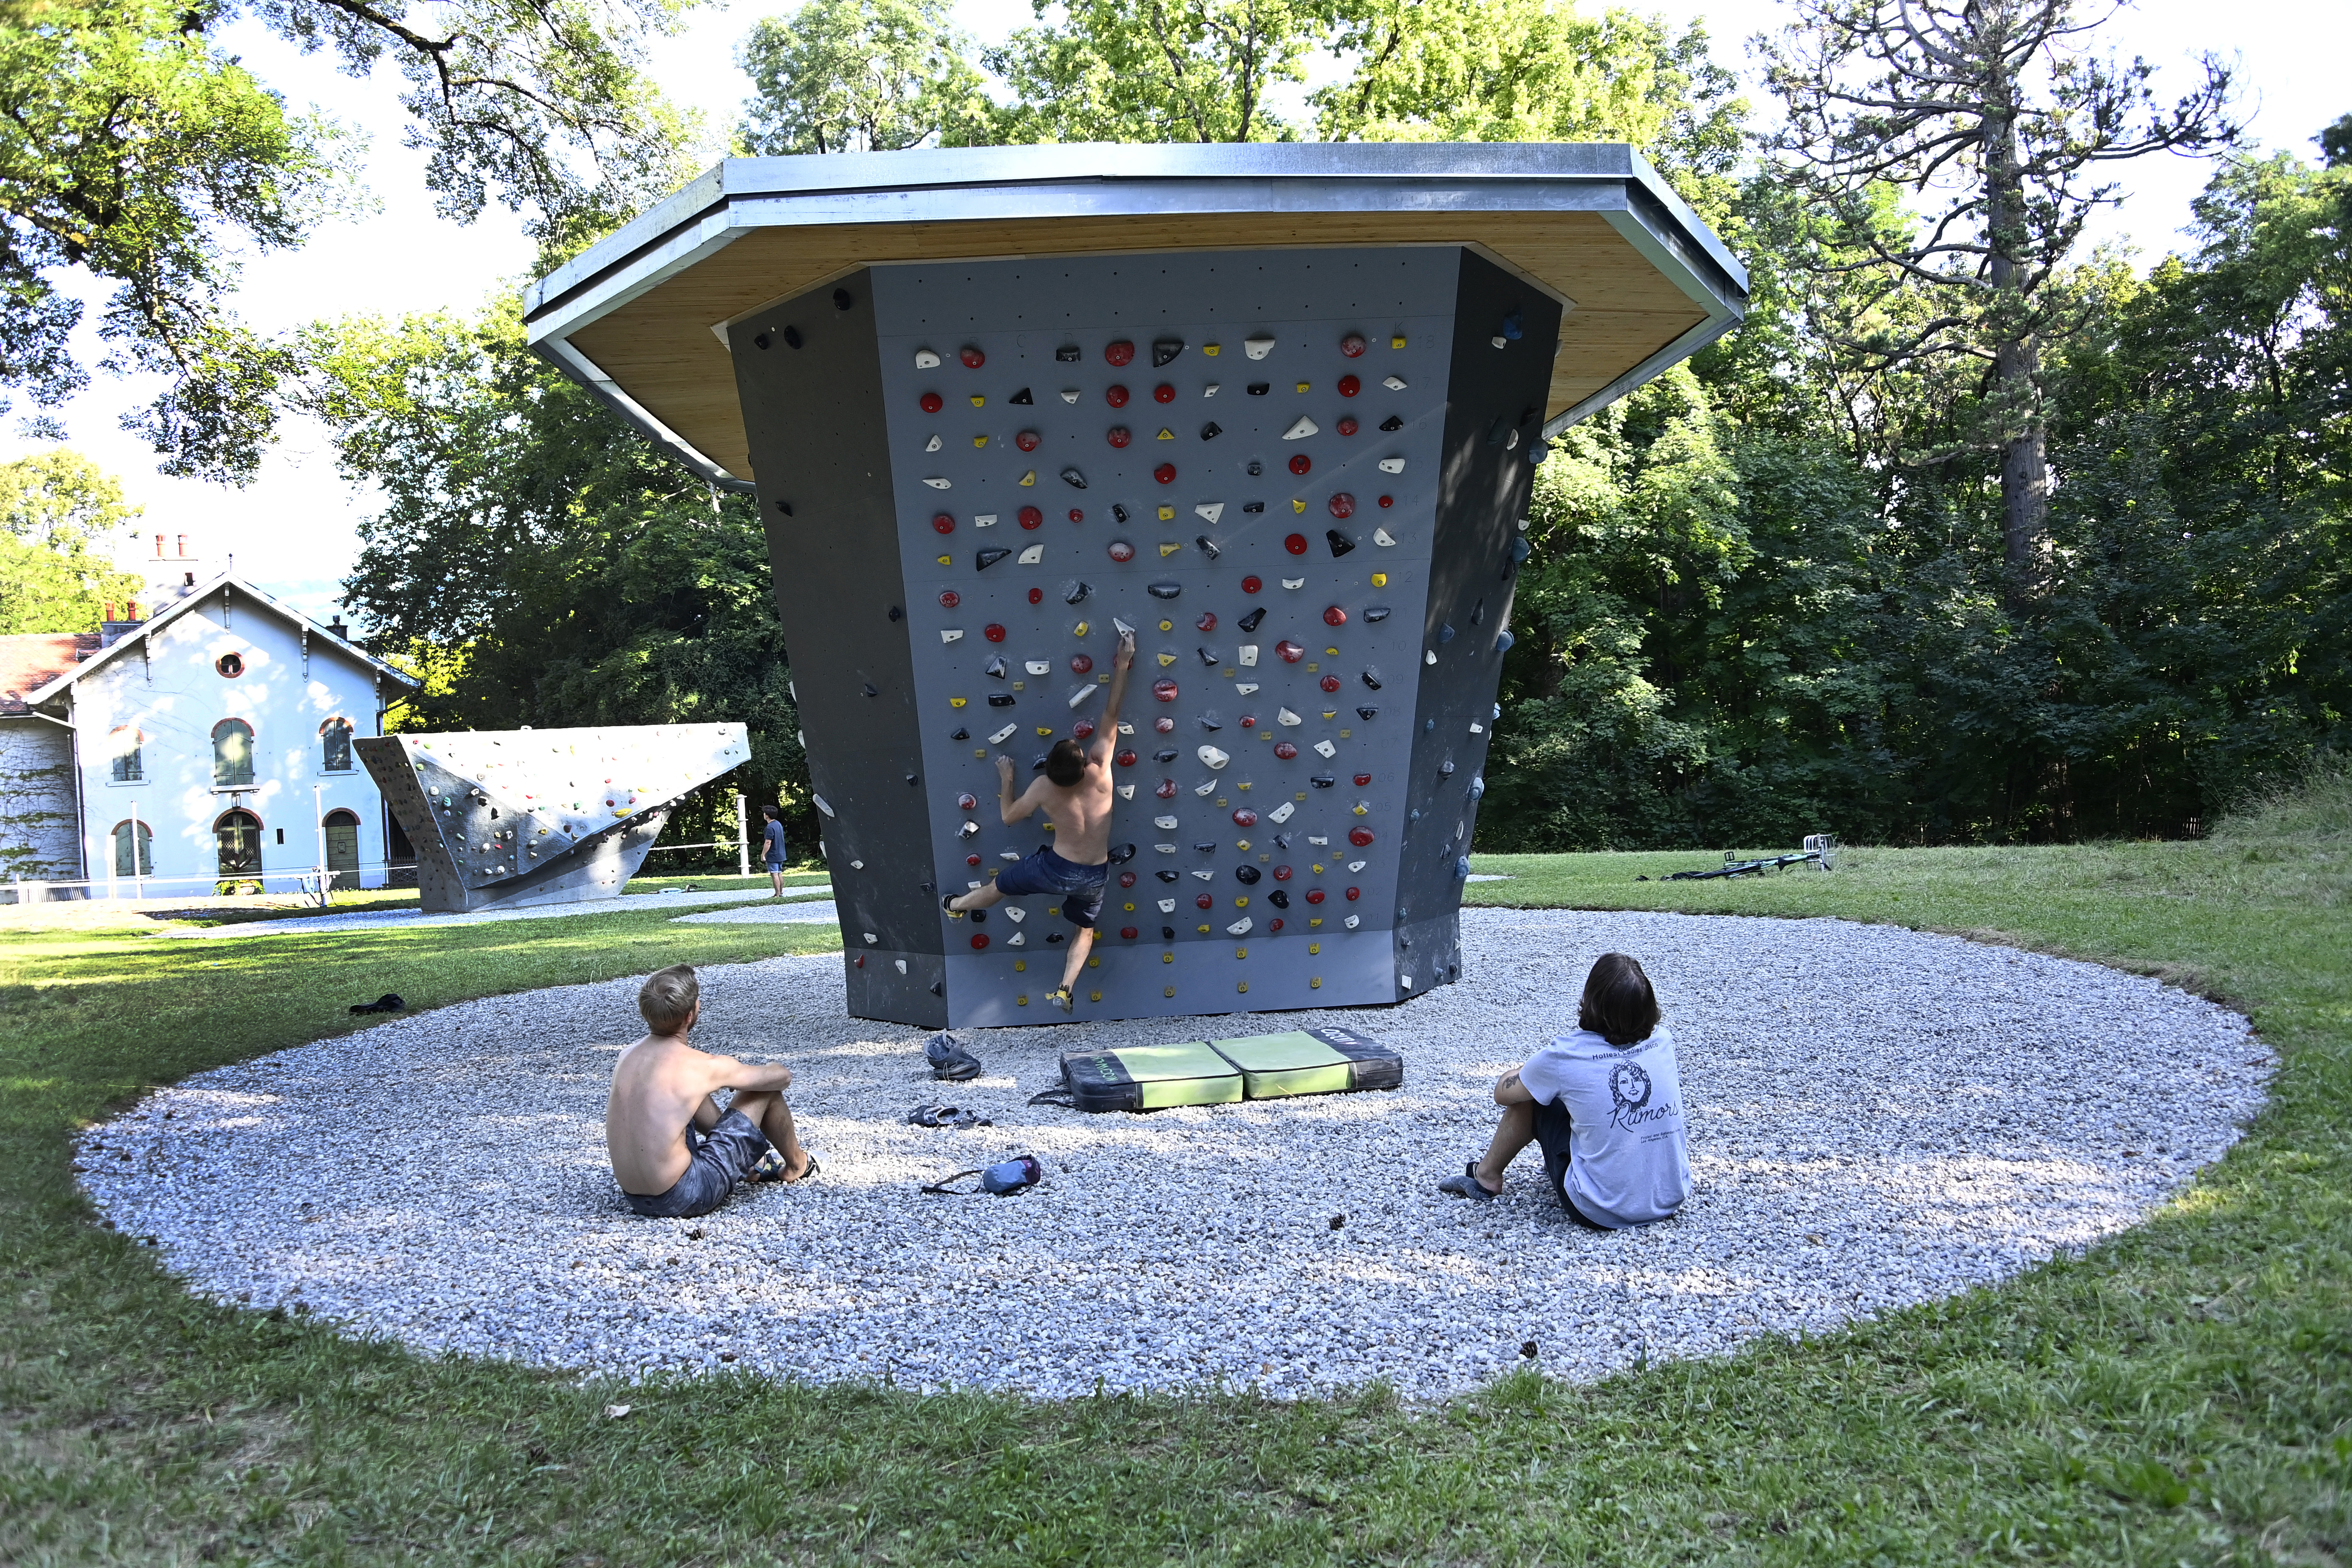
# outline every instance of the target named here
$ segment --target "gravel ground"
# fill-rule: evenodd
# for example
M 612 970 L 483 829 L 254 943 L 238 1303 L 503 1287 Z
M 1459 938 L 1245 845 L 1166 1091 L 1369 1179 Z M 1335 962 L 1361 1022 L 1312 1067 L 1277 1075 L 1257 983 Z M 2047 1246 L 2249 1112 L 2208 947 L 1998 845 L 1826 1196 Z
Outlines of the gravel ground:
M 673 923 L 835 923 L 838 920 L 836 904 L 828 898 L 819 901 L 804 902 L 761 903 L 677 917 Z
M 1464 913 L 1465 981 L 1391 1008 L 1193 1020 L 1200 1036 L 1347 1022 L 1402 1049 L 1409 1065 L 1402 1090 L 1125 1116 L 1024 1108 L 1066 1049 L 1185 1037 L 1172 1020 L 1002 1029 L 975 1037 L 988 1073 L 959 1087 L 928 1080 L 918 1031 L 845 1017 L 837 955 L 706 970 L 703 1046 L 792 1062 L 796 1111 L 825 1170 L 806 1186 L 756 1189 L 700 1221 L 641 1220 L 625 1211 L 604 1162 L 600 1121 L 611 1058 L 635 1032 L 633 980 L 481 999 L 197 1077 L 88 1134 L 77 1164 L 102 1213 L 210 1298 L 299 1310 L 417 1346 L 625 1375 L 732 1364 L 784 1377 L 1007 1387 L 1044 1395 L 1221 1382 L 1295 1395 L 1383 1378 L 1422 1398 L 1464 1391 L 1517 1363 L 1528 1341 L 1551 1373 L 1591 1378 L 1645 1358 L 1718 1355 L 1758 1335 L 1819 1330 L 2001 1278 L 2127 1227 L 2228 1148 L 2262 1101 L 2274 1059 L 2237 1015 L 2142 977 L 2001 948 L 1844 921 L 1476 910 Z M 1611 948 L 1643 958 L 1679 1038 L 1697 1191 L 1678 1218 L 1641 1231 L 1594 1235 L 1559 1216 L 1531 1150 L 1501 1203 L 1475 1206 L 1433 1191 L 1485 1142 L 1490 1081 L 1570 1020 L 1586 966 Z M 1024 1151 L 1048 1166 L 1041 1187 L 1009 1199 L 923 1196 L 919 1183 Z M 961 1132 L 908 1127 L 908 1108 L 950 1095 L 999 1124 Z
M 483 924 L 505 921 L 557 918 L 636 910 L 641 906 L 612 898 L 546 906 L 486 910 L 461 913 L 427 913 L 413 909 L 355 910 L 347 913 L 295 917 L 278 921 L 235 922 L 213 927 L 167 929 L 157 934 L 174 938 L 219 939 L 393 928 L 410 930 L 435 926 Z M 730 890 L 668 891 L 656 894 L 627 895 L 627 899 L 655 899 L 677 906 L 719 904 L 769 897 L 753 889 Z M 824 900 L 822 917 L 794 917 L 835 919 L 829 890 L 822 888 L 787 889 L 786 903 L 797 897 Z

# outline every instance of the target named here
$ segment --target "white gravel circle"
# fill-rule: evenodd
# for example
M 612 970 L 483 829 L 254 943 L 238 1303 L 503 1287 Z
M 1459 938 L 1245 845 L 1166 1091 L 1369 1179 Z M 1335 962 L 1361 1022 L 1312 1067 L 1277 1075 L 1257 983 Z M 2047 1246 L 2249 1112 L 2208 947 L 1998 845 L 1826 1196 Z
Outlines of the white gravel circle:
M 228 1302 L 291 1307 L 417 1347 L 619 1374 L 735 1366 L 784 1377 L 1005 1388 L 1047 1396 L 1220 1383 L 1293 1395 L 1387 1379 L 1410 1397 L 1457 1394 L 1516 1364 L 1528 1340 L 1552 1373 L 1592 1378 L 1645 1358 L 1718 1355 L 1758 1335 L 1817 1330 L 1991 1281 L 2131 1226 L 2229 1146 L 2261 1103 L 2275 1059 L 2238 1015 L 2144 977 L 1995 946 L 1845 921 L 1484 910 L 1464 912 L 1464 981 L 1392 1008 L 1003 1029 L 975 1038 L 989 1072 L 965 1086 L 929 1082 L 918 1031 L 845 1017 L 837 955 L 706 969 L 703 1046 L 789 1060 L 799 1079 L 791 1098 L 825 1172 L 807 1187 L 751 1189 L 700 1221 L 646 1221 L 624 1209 L 604 1161 L 601 1121 L 611 1058 L 635 1032 L 633 980 L 485 998 L 197 1076 L 86 1135 L 78 1169 L 106 1218 L 155 1244 L 193 1289 Z M 1634 952 L 1653 973 L 1679 1042 L 1697 1191 L 1677 1219 L 1638 1231 L 1594 1235 L 1560 1217 L 1529 1150 L 1502 1202 L 1476 1206 L 1433 1190 L 1486 1142 L 1491 1080 L 1571 1018 L 1584 971 L 1604 950 Z M 1320 1019 L 1370 1030 L 1407 1057 L 1402 1090 L 1122 1116 L 1024 1108 L 1066 1049 L 1307 1026 Z M 920 1182 L 1024 1151 L 1046 1162 L 1045 1184 L 1012 1199 L 922 1196 Z M 942 1132 L 906 1125 L 909 1106 L 945 1096 L 996 1118 L 995 1128 Z

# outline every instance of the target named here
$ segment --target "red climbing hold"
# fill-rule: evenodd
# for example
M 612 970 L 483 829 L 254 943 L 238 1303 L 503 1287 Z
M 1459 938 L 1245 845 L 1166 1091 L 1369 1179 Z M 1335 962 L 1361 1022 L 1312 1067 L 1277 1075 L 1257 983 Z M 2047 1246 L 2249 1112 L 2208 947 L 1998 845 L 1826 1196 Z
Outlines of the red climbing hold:
M 1218 625 L 1217 617 L 1213 612 L 1203 612 L 1196 620 L 1196 629 L 1203 633 L 1213 632 Z
M 1340 351 L 1344 356 L 1351 358 L 1360 357 L 1365 353 L 1368 346 L 1366 339 L 1360 334 L 1349 333 L 1343 337 L 1339 345 Z
M 1131 433 L 1127 427 L 1114 426 L 1108 431 L 1107 437 L 1109 445 L 1115 448 L 1123 448 L 1129 446 L 1131 440 Z
M 1292 878 L 1292 868 L 1287 865 L 1275 867 L 1272 873 L 1275 879 L 1278 881 L 1286 881 Z
M 1135 554 L 1134 547 L 1127 541 L 1113 541 L 1108 548 L 1108 553 L 1114 562 L 1124 563 L 1132 560 Z
M 976 853 L 967 856 L 967 866 L 975 868 L 981 865 L 981 858 Z
M 958 798 L 958 805 L 961 810 L 970 811 L 976 809 L 978 804 L 976 795 L 967 792 L 960 795 Z
M 1335 627 L 1347 624 L 1348 618 L 1346 611 L 1341 607 L 1335 605 L 1327 607 L 1322 617 L 1326 624 Z
M 1323 889 L 1318 888 L 1307 890 L 1304 897 L 1308 904 L 1318 905 L 1325 901 L 1326 895 Z
M 1270 932 L 1277 932 L 1283 929 L 1285 923 L 1282 918 L 1276 917 L 1271 921 L 1268 929 Z
M 1240 720 L 1240 724 L 1243 729 L 1253 729 L 1255 725 L 1255 720 L 1254 715 L 1245 715 Z
M 1002 643 L 1006 636 L 1006 630 L 1001 624 L 990 623 L 983 629 L 984 637 L 992 643 Z
M 960 350 L 959 358 L 967 368 L 975 369 L 982 368 L 985 362 L 985 356 L 981 349 L 973 345 L 965 345 Z
M 1034 506 L 1024 506 L 1018 512 L 1018 521 L 1024 530 L 1034 530 L 1042 525 L 1043 516 L 1042 511 Z
M 1340 378 L 1337 384 L 1337 389 L 1341 396 L 1351 398 L 1357 395 L 1362 387 L 1358 376 L 1348 374 Z
M 1132 342 L 1120 340 L 1108 344 L 1105 351 L 1105 360 L 1114 366 L 1122 367 L 1131 363 L 1136 355 Z
M 1360 427 L 1358 421 L 1352 416 L 1341 417 L 1337 423 L 1337 433 L 1342 437 L 1352 437 Z
M 1160 734 L 1171 733 L 1175 727 L 1175 721 L 1171 717 L 1162 716 L 1154 721 L 1154 728 Z
M 1353 496 L 1347 492 L 1335 492 L 1327 502 L 1328 511 L 1334 518 L 1344 519 L 1351 515 L 1354 509 Z
M 865 955 L 861 953 L 855 956 L 854 961 L 855 966 L 861 969 L 865 966 L 866 959 Z
M 1319 684 L 1322 690 L 1328 693 L 1334 693 L 1340 689 L 1341 683 L 1338 676 L 1327 674 L 1321 678 Z
M 1025 429 L 1017 433 L 1014 438 L 1016 447 L 1024 453 L 1035 450 L 1040 444 L 1041 438 L 1036 431 Z
M 1126 406 L 1129 399 L 1129 390 L 1122 385 L 1115 384 L 1107 389 L 1106 399 L 1109 405 L 1115 408 L 1118 408 Z
M 1231 816 L 1235 826 L 1246 828 L 1255 826 L 1258 820 L 1258 813 L 1254 809 L 1245 806 L 1234 809 Z
M 1076 508 L 1070 508 L 1066 515 L 1068 521 L 1074 524 L 1082 522 L 1084 518 L 1083 510 Z
M 1169 384 L 1162 383 L 1155 387 L 1153 395 L 1155 401 L 1163 405 L 1172 403 L 1176 395 L 1175 389 Z
M 1391 496 L 1384 494 L 1378 498 L 1378 505 L 1384 510 L 1391 507 L 1393 503 Z
M 1208 910 L 1213 907 L 1213 898 L 1207 894 L 1201 894 L 1196 899 L 1196 907 L 1202 910 Z
M 1275 756 L 1280 760 L 1293 760 L 1297 754 L 1297 748 L 1293 742 L 1276 742 L 1273 749 Z
M 935 515 L 932 525 L 936 532 L 945 535 L 952 532 L 955 528 L 955 521 L 950 514 L 941 513 Z
M 1346 889 L 1345 896 L 1349 901 L 1357 901 L 1360 896 L 1360 889 L 1351 887 Z
M 1072 657 L 1069 662 L 1069 666 L 1073 673 L 1083 675 L 1091 672 L 1093 666 L 1093 662 L 1089 655 L 1082 652 Z
M 1262 590 L 1263 584 L 1260 578 L 1253 574 L 1244 577 L 1242 581 L 1241 587 L 1245 595 L 1255 595 Z
M 1072 731 L 1075 738 L 1083 741 L 1090 739 L 1095 732 L 1096 728 L 1093 719 L 1080 719 L 1074 723 Z
M 952 589 L 940 592 L 939 602 L 942 607 L 952 609 L 958 607 L 961 602 L 960 595 Z
M 1172 483 L 1177 476 L 1176 468 L 1172 464 L 1163 463 L 1154 468 L 1153 478 L 1161 485 L 1168 485 Z
M 1311 459 L 1304 452 L 1293 456 L 1288 462 L 1289 471 L 1296 476 L 1304 476 L 1311 470 Z
M 1349 836 L 1350 843 L 1359 847 L 1369 847 L 1374 840 L 1374 836 L 1370 828 L 1359 826 L 1351 829 Z
M 1372 776 L 1370 773 L 1360 773 L 1354 775 L 1353 781 L 1359 787 L 1367 786 L 1370 784 Z
M 936 414 L 940 411 L 944 405 L 942 397 L 935 392 L 926 392 L 919 397 L 919 405 L 924 412 Z
M 1301 659 L 1307 650 L 1304 647 L 1287 639 L 1283 639 L 1276 644 L 1276 651 L 1286 662 L 1296 663 Z
M 1131 750 L 1123 750 L 1117 753 L 1116 762 L 1120 767 L 1133 767 L 1138 760 L 1138 753 Z
M 987 933 L 980 932 L 972 935 L 970 939 L 970 946 L 975 950 L 983 950 L 990 944 L 990 938 Z
M 1139 935 L 1137 928 L 1129 926 L 1120 928 L 1120 936 L 1126 940 L 1134 940 Z
M 1131 870 L 1120 873 L 1118 879 L 1119 885 L 1124 889 L 1131 889 L 1137 884 L 1138 879 L 1137 874 Z
M 1308 542 L 1304 534 L 1293 533 L 1286 536 L 1284 542 L 1286 552 L 1294 555 L 1303 555 L 1308 547 Z
M 1171 779 L 1163 779 L 1157 787 L 1155 792 L 1159 798 L 1167 799 L 1174 798 L 1177 793 L 1177 784 Z
M 1044 596 L 1042 589 L 1034 587 L 1028 591 L 1028 601 L 1033 606 L 1041 604 Z
M 1173 702 L 1178 695 L 1178 683 L 1172 679 L 1163 679 L 1154 682 L 1153 689 L 1154 698 L 1162 702 Z

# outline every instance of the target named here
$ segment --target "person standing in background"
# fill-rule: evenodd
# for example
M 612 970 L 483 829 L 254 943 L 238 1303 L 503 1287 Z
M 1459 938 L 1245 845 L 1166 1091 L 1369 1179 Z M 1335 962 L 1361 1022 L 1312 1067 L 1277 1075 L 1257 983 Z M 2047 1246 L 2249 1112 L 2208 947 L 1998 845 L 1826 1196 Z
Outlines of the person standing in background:
M 761 807 L 765 821 L 762 832 L 764 866 L 772 879 L 772 901 L 781 901 L 783 887 L 785 844 L 779 806 L 769 805 Z

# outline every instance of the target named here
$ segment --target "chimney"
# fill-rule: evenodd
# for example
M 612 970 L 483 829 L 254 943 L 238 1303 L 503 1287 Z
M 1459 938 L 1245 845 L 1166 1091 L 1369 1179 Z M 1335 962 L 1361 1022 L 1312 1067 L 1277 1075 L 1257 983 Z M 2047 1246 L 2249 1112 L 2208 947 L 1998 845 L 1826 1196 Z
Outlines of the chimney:
M 335 637 L 348 642 L 350 637 L 348 629 L 339 614 L 330 622 L 327 629 Z

